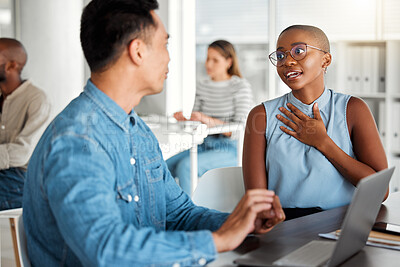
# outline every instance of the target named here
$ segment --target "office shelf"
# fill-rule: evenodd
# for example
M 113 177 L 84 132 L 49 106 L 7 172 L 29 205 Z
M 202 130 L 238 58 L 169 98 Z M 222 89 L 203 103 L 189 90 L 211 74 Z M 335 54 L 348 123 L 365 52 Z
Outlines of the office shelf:
M 370 108 L 375 118 L 390 165 L 395 165 L 400 168 L 400 77 L 400 68 L 398 62 L 400 55 L 400 41 L 396 40 L 378 41 L 374 40 L 372 41 L 341 41 L 336 43 L 338 61 L 336 77 L 336 82 L 339 88 L 343 88 L 342 92 L 360 97 L 366 101 Z M 396 172 L 392 180 L 397 187 L 400 183 L 400 172 Z

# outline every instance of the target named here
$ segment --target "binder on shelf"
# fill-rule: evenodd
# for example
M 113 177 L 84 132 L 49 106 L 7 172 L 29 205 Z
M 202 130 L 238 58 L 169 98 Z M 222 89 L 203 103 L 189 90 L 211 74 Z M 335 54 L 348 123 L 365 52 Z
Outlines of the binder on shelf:
M 349 92 L 353 92 L 355 91 L 354 84 L 354 77 L 353 72 L 355 65 L 354 60 L 354 56 L 352 53 L 352 48 L 351 46 L 347 46 L 345 50 L 345 55 L 344 59 L 348 60 L 347 64 L 346 65 L 346 74 L 345 91 Z
M 379 74 L 378 78 L 379 76 L 378 84 L 379 84 L 378 88 L 378 92 L 385 92 L 385 83 L 386 75 L 385 71 L 386 57 L 386 50 L 385 46 L 379 46 L 378 49 L 378 58 L 379 64 L 378 62 L 379 70 L 378 68 Z
M 379 46 L 371 46 L 370 49 L 370 57 L 371 65 L 370 72 L 371 88 L 373 93 L 376 93 L 383 92 L 385 91 L 380 91 L 379 86 L 379 63 Z
M 362 89 L 361 77 L 362 75 L 361 71 L 362 65 L 363 56 L 362 55 L 362 50 L 360 46 L 352 46 L 350 47 L 351 51 L 351 55 L 353 56 L 350 57 L 353 65 L 351 71 L 353 78 L 353 86 L 350 90 L 354 92 L 360 93 L 364 93 Z
M 392 140 L 391 144 L 391 148 L 394 153 L 396 153 L 400 154 L 400 121 L 398 118 L 398 117 L 400 113 L 400 102 L 394 102 L 392 107 L 393 107 L 391 114 L 394 116 L 392 120 L 391 119 L 392 125 L 392 134 L 391 136 Z
M 372 67 L 373 63 L 371 55 L 372 53 L 372 47 L 370 46 L 360 46 L 359 49 L 360 49 L 362 65 L 361 66 L 361 80 L 360 78 L 361 82 L 360 92 L 363 93 L 372 93 L 373 89 L 371 81 L 372 77 Z

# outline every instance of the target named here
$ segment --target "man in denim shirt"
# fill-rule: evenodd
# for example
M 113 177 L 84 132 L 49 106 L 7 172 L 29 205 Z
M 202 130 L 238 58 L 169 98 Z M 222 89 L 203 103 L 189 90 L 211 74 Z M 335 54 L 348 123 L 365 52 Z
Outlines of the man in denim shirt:
M 203 265 L 216 258 L 217 253 L 236 248 L 249 232 L 264 233 L 285 218 L 278 199 L 273 192 L 261 189 L 249 190 L 229 217 L 225 214 L 195 206 L 172 178 L 162 157 L 157 140 L 146 125 L 133 110 L 143 96 L 160 92 L 167 74 L 169 58 L 167 48 L 168 36 L 161 21 L 154 11 L 158 5 L 155 0 L 92 0 L 84 10 L 81 23 L 81 41 L 84 53 L 92 72 L 83 93 L 69 104 L 48 127 L 36 148 L 29 165 L 24 194 L 24 223 L 27 235 L 28 251 L 33 266 L 173 266 Z

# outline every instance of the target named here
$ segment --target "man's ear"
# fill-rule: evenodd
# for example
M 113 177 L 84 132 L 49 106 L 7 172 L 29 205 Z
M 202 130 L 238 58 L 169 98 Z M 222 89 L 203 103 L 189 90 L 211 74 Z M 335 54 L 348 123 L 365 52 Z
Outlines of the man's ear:
M 331 54 L 329 53 L 325 53 L 323 56 L 323 63 L 322 67 L 325 68 L 326 68 L 331 64 L 332 58 Z
M 138 39 L 133 39 L 135 40 L 132 40 L 128 47 L 128 52 L 129 56 L 133 63 L 137 65 L 141 65 L 143 61 L 143 58 L 145 50 L 145 44 L 142 40 Z
M 6 65 L 5 66 L 5 70 L 8 71 L 15 69 L 19 66 L 18 65 L 15 61 L 7 61 Z

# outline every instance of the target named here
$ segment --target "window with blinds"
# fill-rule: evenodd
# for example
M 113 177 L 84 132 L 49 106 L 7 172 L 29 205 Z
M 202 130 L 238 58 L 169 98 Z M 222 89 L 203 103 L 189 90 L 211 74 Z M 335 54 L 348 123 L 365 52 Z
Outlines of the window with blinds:
M 196 0 L 196 33 L 197 43 L 207 44 L 217 39 L 226 39 L 233 43 L 268 43 L 268 0 Z
M 383 17 L 383 38 L 389 40 L 399 40 L 400 38 L 400 1 L 396 0 L 385 0 L 383 3 Z
M 373 40 L 376 36 L 376 25 L 377 21 L 376 10 L 376 0 L 354 0 L 350 1 L 346 0 L 317 0 L 319 1 L 311 0 L 294 1 L 292 0 L 280 0 L 276 2 L 276 29 L 278 34 L 285 28 L 294 24 L 305 24 L 317 26 L 323 30 L 328 36 L 331 41 L 347 39 L 358 40 Z

